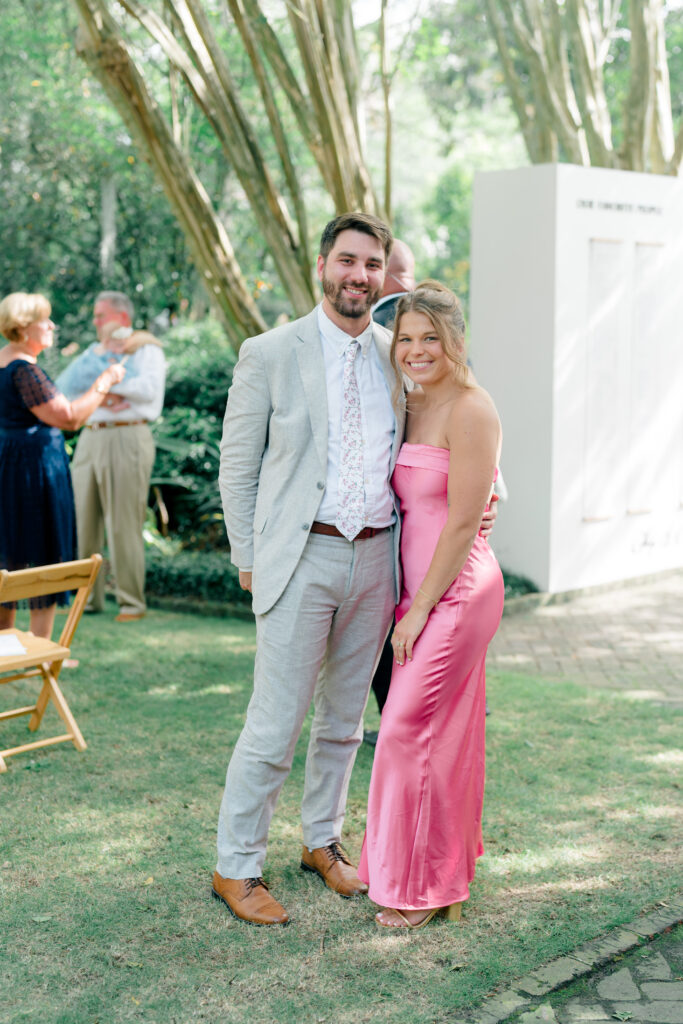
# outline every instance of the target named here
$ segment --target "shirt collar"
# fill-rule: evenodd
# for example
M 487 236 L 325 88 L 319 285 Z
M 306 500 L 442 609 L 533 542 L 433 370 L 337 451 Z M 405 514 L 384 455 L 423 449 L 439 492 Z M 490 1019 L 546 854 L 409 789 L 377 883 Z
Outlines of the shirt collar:
M 338 355 L 343 357 L 350 341 L 354 336 L 348 334 L 339 328 L 326 314 L 321 304 L 317 307 L 318 317 L 318 325 L 321 336 L 325 342 L 333 345 Z M 365 330 L 356 337 L 361 349 L 361 354 L 366 355 L 373 340 L 373 324 L 371 320 Z
M 372 308 L 372 313 L 380 309 L 389 302 L 396 302 L 404 295 L 409 293 L 406 291 L 400 291 L 391 293 L 380 298 L 377 303 L 376 302 Z

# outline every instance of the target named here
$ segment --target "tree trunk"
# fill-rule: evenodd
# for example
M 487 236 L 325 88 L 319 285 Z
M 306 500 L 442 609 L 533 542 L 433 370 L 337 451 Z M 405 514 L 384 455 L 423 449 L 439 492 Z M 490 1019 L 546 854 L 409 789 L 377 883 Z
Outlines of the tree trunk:
M 130 54 L 104 4 L 96 0 L 74 0 L 82 18 L 77 44 L 78 51 L 88 64 L 117 108 L 132 136 L 149 161 L 164 189 L 187 238 L 189 247 L 215 310 L 236 351 L 244 335 L 260 333 L 266 326 L 242 276 L 225 229 L 217 219 L 204 189 L 185 156 L 174 142 L 171 130 L 145 85 Z
M 202 280 L 233 344 L 238 348 L 241 337 L 263 330 L 265 324 L 241 272 L 224 225 L 213 208 L 189 156 L 185 131 L 181 130 L 182 97 L 202 115 L 241 186 L 295 314 L 306 313 L 319 296 L 313 267 L 305 207 L 280 104 L 288 103 L 303 140 L 313 156 L 337 212 L 358 209 L 382 215 L 364 159 L 359 117 L 358 63 L 350 0 L 285 0 L 284 4 L 296 44 L 305 86 L 301 84 L 258 0 L 227 0 L 222 15 L 237 29 L 258 88 L 280 168 L 269 166 L 243 104 L 243 97 L 202 0 L 164 0 L 161 17 L 151 6 L 135 0 L 72 0 L 82 20 L 79 50 L 116 105 L 128 129 L 158 177 L 181 224 Z M 154 98 L 140 62 L 113 13 L 124 10 L 144 30 L 155 50 L 160 48 L 169 63 L 168 119 Z M 284 195 L 275 180 L 283 180 Z
M 384 206 L 387 217 L 391 219 L 392 203 L 392 126 L 391 103 L 391 75 L 389 67 L 386 20 L 386 12 L 388 0 L 382 0 L 381 6 L 380 25 L 380 71 L 385 119 L 385 141 L 384 164 L 385 175 L 384 196 Z
M 683 125 L 675 139 L 665 42 L 665 0 L 628 0 L 628 23 L 624 24 L 621 0 L 485 0 L 489 26 L 498 50 L 507 87 L 532 163 L 557 158 L 557 142 L 565 159 L 578 164 L 677 174 L 683 157 Z M 613 143 L 614 130 L 605 87 L 605 73 L 612 41 L 629 29 L 630 33 L 630 82 L 623 115 L 623 144 L 617 153 Z
M 116 218 L 117 198 L 115 175 L 111 174 L 103 179 L 101 186 L 101 230 L 100 253 L 100 269 L 102 282 L 105 287 L 112 281 L 114 273 L 116 246 Z
M 242 106 L 240 97 L 224 55 L 211 30 L 199 0 L 174 0 L 172 7 L 182 39 L 182 46 L 156 14 L 135 0 L 121 0 L 121 5 L 134 16 L 179 68 L 193 94 L 195 100 L 209 122 L 245 192 L 257 224 L 265 239 L 283 284 L 297 315 L 310 310 L 315 294 L 311 275 L 310 260 L 304 264 L 298 241 L 302 236 L 301 226 L 292 221 L 283 198 L 277 190 Z

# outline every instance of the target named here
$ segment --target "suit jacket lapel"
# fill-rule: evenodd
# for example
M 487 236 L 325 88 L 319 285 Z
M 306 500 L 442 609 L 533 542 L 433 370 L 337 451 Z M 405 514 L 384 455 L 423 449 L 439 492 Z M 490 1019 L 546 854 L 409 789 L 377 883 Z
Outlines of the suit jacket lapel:
M 316 308 L 299 322 L 297 332 L 298 345 L 296 352 L 302 384 L 306 396 L 314 441 L 323 473 L 327 468 L 328 432 L 328 412 L 326 374 L 318 325 Z

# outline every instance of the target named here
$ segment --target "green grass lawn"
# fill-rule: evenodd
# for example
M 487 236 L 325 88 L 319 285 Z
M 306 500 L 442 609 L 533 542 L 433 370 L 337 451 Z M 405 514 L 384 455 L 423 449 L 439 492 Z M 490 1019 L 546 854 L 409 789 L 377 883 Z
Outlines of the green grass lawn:
M 75 648 L 81 667 L 62 674 L 62 684 L 89 746 L 83 755 L 67 744 L 10 758 L 0 781 L 0 1021 L 4 1024 L 116 1024 L 127 1021 L 185 1024 L 197 1021 L 311 1024 L 377 1021 L 449 1022 L 497 987 L 665 899 L 681 887 L 680 766 L 674 754 L 681 712 L 605 692 L 513 674 L 492 674 L 489 680 L 488 773 L 484 823 L 485 851 L 460 925 L 439 921 L 414 935 L 379 932 L 369 901 L 345 902 L 298 868 L 301 842 L 298 815 L 306 737 L 299 744 L 294 767 L 274 818 L 265 876 L 293 918 L 288 928 L 255 928 L 238 923 L 209 894 L 215 859 L 215 825 L 228 757 L 241 725 L 250 690 L 255 628 L 250 623 L 153 611 L 142 623 L 122 627 L 108 614 L 83 619 Z M 352 781 L 344 842 L 354 858 L 361 846 L 372 750 L 361 747 Z M 1 724 L 0 748 L 26 740 L 26 718 Z M 0 688 L 0 710 L 21 701 L 13 684 Z M 46 734 L 57 718 L 50 710 L 41 729 Z M 366 724 L 377 727 L 374 706 Z

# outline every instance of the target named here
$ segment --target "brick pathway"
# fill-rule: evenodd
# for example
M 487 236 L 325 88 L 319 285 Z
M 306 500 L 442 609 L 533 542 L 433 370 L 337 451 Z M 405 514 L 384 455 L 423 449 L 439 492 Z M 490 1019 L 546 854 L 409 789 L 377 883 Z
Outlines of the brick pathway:
M 633 1024 L 683 1024 L 683 898 L 674 900 L 597 940 L 584 944 L 569 955 L 560 957 L 517 981 L 508 989 L 486 1000 L 467 1017 L 453 1022 L 458 1024 L 596 1024 L 603 1021 L 626 1020 Z
M 683 927 L 678 926 L 672 933 L 658 937 L 655 941 L 620 958 L 618 964 L 596 971 L 585 980 L 571 985 L 540 1003 L 536 1008 L 520 1013 L 510 1019 L 510 1024 L 536 1024 L 543 1021 L 552 1024 L 591 1024 L 604 1021 L 627 1021 L 631 1024 L 683 1024 Z
M 570 679 L 583 684 L 628 691 L 633 698 L 683 707 L 683 570 L 638 582 L 547 599 L 541 595 L 511 600 L 488 655 L 488 668 L 536 673 L 550 679 Z M 467 1020 L 467 1024 L 584 1024 L 620 1020 L 636 1024 L 683 1024 L 683 897 L 661 909 L 549 963 L 483 1003 Z
M 577 682 L 601 687 L 627 689 L 635 699 L 641 698 L 683 706 L 683 571 L 659 575 L 645 581 L 585 592 L 566 598 L 559 596 L 550 599 L 534 596 L 512 599 L 489 652 L 488 665 L 490 669 L 518 670 L 551 678 L 570 678 Z

